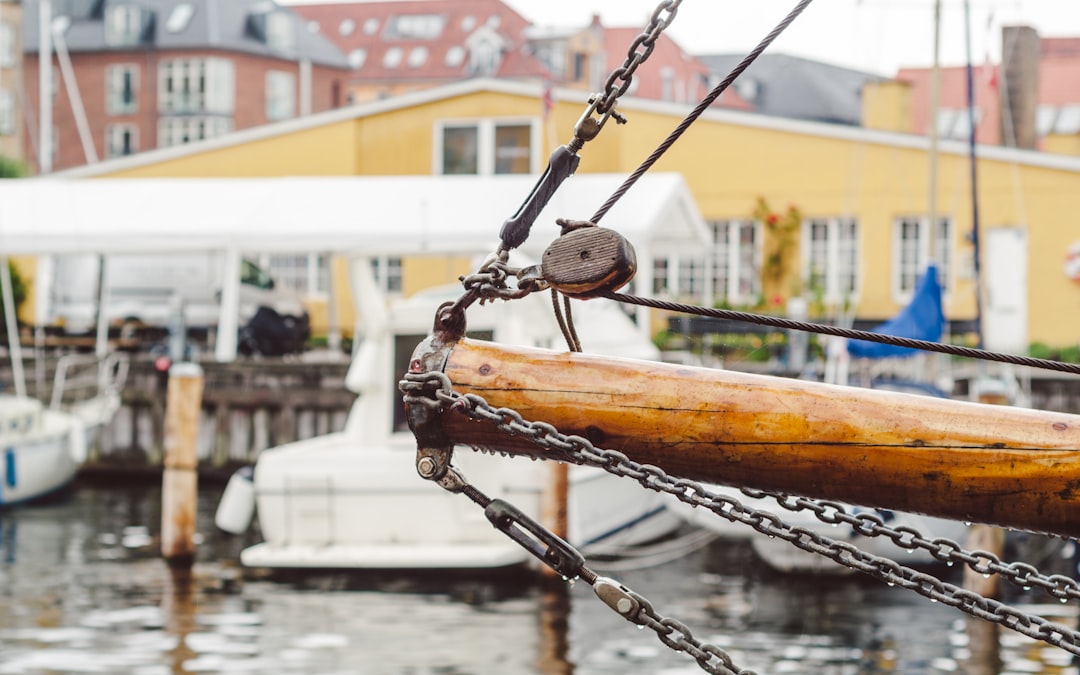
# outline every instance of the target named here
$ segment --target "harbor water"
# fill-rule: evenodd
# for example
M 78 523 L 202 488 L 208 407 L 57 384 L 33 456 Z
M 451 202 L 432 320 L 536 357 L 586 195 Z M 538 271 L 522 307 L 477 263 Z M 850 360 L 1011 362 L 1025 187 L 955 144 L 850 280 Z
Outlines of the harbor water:
M 159 556 L 161 489 L 149 485 L 103 486 L 80 484 L 68 494 L 49 503 L 0 512 L 0 675 L 79 673 L 154 675 L 194 673 L 482 675 L 487 674 L 672 674 L 702 672 L 692 658 L 664 647 L 653 631 L 632 626 L 601 603 L 585 583 L 544 585 L 522 576 L 373 575 L 355 572 L 320 572 L 272 576 L 241 571 L 236 562 L 241 548 L 254 542 L 218 533 L 211 522 L 221 488 L 205 485 L 200 493 L 197 560 L 191 572 L 172 572 Z M 977 673 L 1078 673 L 1066 652 L 981 622 L 911 593 L 863 578 L 820 578 L 780 575 L 764 570 L 744 542 L 716 540 L 705 547 L 657 567 L 603 571 L 649 599 L 656 613 L 684 623 L 696 637 L 728 650 L 738 665 L 764 674 Z M 1073 627 L 1077 609 L 1031 591 L 1013 603 Z

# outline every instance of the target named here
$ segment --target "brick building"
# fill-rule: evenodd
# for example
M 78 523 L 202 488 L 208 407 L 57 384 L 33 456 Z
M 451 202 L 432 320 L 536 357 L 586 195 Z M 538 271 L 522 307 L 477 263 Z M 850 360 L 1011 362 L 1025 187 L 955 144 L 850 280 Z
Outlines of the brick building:
M 27 154 L 38 169 L 61 169 L 157 147 L 167 147 L 337 107 L 345 101 L 343 86 L 348 67 L 344 54 L 289 9 L 266 0 L 25 0 L 22 27 L 24 66 Z M 52 91 L 52 153 L 42 160 L 37 148 L 42 112 L 39 102 L 39 28 L 43 1 L 51 17 Z

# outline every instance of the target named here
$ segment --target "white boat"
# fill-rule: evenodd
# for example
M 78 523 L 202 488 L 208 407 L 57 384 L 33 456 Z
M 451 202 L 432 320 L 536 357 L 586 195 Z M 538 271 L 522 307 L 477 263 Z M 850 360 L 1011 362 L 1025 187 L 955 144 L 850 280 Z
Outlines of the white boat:
M 381 303 L 368 282 L 367 299 L 360 299 L 366 337 L 350 368 L 346 383 L 359 394 L 343 431 L 264 450 L 250 473 L 233 476 L 219 505 L 216 522 L 225 531 L 240 532 L 246 529 L 256 504 L 262 542 L 241 551 L 244 566 L 266 568 L 469 569 L 509 568 L 531 562 L 530 553 L 491 526 L 478 505 L 419 477 L 415 469 L 416 441 L 406 422 L 397 385 L 418 342 L 430 332 L 437 306 L 462 294 L 460 286 L 429 291 L 373 312 Z M 594 546 L 605 550 L 657 539 L 682 524 L 658 494 L 643 494 L 637 482 L 615 477 L 597 468 L 569 466 L 568 541 L 586 552 Z M 456 449 L 453 462 L 470 481 L 491 498 L 503 498 L 541 521 L 541 500 L 554 466 L 550 462 L 504 461 L 463 448 Z M 523 300 L 469 308 L 469 335 L 505 343 L 556 349 L 562 341 L 546 294 L 536 294 Z M 659 353 L 616 305 L 601 303 L 575 303 L 573 320 L 585 348 L 632 358 L 659 358 Z
M 98 366 L 96 357 L 73 355 L 60 357 L 54 382 L 52 403 L 47 407 L 37 398 L 15 394 L 0 394 L 0 507 L 37 499 L 61 490 L 72 482 L 80 465 L 120 406 L 119 391 L 126 373 L 127 359 L 112 355 Z M 71 400 L 64 393 L 80 392 L 79 377 L 72 377 L 72 373 L 87 363 L 94 364 L 95 390 L 89 395 Z

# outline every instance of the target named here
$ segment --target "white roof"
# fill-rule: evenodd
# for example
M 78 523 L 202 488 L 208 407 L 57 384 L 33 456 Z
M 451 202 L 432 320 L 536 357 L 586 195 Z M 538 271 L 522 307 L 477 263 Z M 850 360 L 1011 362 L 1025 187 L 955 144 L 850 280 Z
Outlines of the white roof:
M 256 252 L 322 251 L 371 255 L 402 255 L 422 253 L 483 253 L 495 250 L 502 222 L 516 211 L 537 180 L 535 176 L 450 176 L 114 179 L 43 178 L 0 181 L 0 254 L 135 253 L 233 249 Z M 701 245 L 707 242 L 706 226 L 680 174 L 654 173 L 644 175 L 602 220 L 601 225 L 621 232 L 635 245 Z M 564 183 L 535 224 L 524 251 L 538 254 L 558 235 L 555 218 L 588 219 L 625 178 L 622 174 L 577 174 Z

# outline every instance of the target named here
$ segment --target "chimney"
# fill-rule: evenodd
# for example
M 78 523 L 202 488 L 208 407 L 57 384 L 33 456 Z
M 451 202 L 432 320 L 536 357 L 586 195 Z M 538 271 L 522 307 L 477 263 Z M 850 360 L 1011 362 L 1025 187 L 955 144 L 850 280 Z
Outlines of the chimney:
M 1002 33 L 1002 67 L 1003 77 L 1000 100 L 1003 145 L 1027 149 L 1036 149 L 1036 114 L 1038 103 L 1038 87 L 1040 48 L 1040 39 L 1035 29 L 1028 26 L 1004 26 Z

